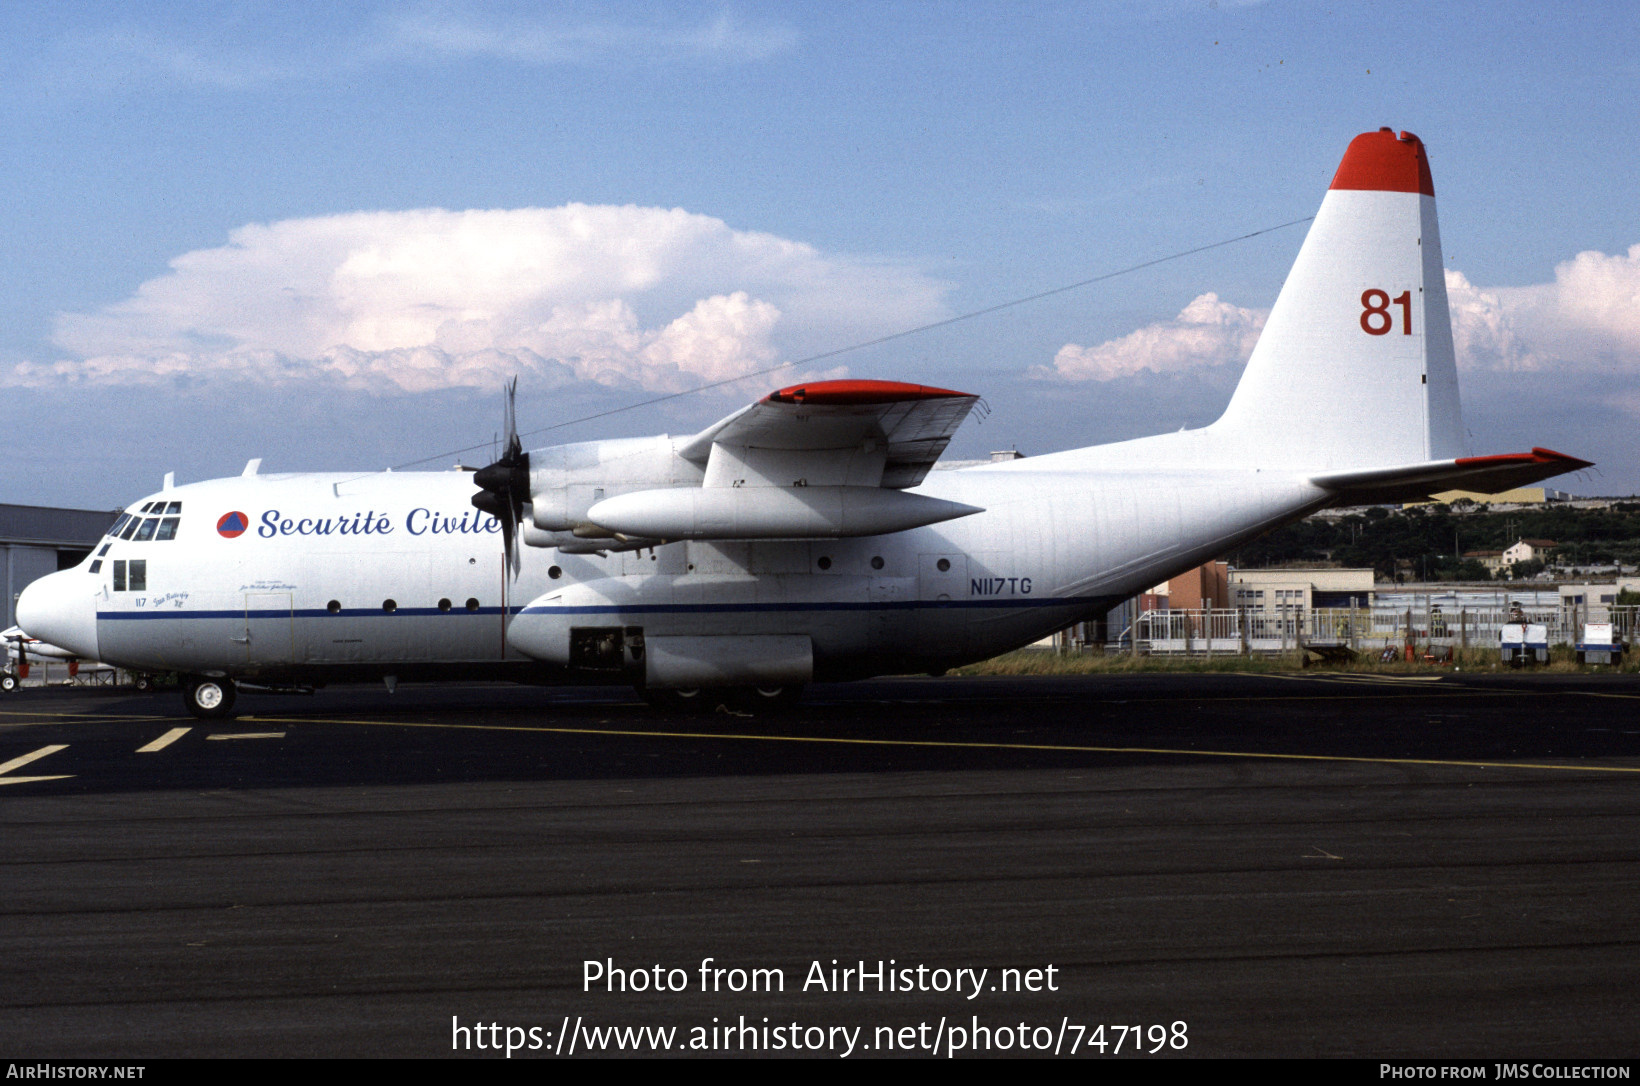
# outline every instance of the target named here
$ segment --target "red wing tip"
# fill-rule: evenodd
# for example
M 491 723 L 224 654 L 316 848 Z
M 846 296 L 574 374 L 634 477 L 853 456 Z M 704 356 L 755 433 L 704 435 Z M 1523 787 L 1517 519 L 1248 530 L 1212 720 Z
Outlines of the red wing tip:
M 1352 140 L 1330 186 L 1335 189 L 1410 192 L 1434 197 L 1433 182 L 1423 144 L 1416 135 L 1403 131 L 1398 135 L 1386 126 L 1375 132 L 1363 133 Z
M 907 383 L 870 380 L 833 380 L 790 386 L 771 393 L 765 398 L 767 402 L 824 405 L 860 405 L 971 396 L 967 393 Z
M 1532 454 L 1541 462 L 1559 462 L 1567 465 L 1567 470 L 1576 470 L 1581 468 L 1593 466 L 1593 462 L 1540 447 L 1533 447 Z
M 1515 463 L 1523 465 L 1528 464 L 1555 464 L 1562 465 L 1562 471 L 1571 471 L 1593 466 L 1592 462 L 1541 447 L 1534 447 L 1530 453 L 1501 454 L 1477 457 L 1459 458 L 1454 463 L 1465 467 L 1493 464 Z

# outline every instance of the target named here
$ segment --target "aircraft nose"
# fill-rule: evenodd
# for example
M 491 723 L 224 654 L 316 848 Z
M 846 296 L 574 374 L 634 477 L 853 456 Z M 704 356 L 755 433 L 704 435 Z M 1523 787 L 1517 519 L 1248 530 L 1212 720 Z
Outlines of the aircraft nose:
M 69 650 L 87 659 L 98 660 L 98 642 L 93 587 L 97 581 L 78 570 L 67 570 L 50 574 L 29 584 L 18 598 L 15 612 L 18 625 L 31 637 Z

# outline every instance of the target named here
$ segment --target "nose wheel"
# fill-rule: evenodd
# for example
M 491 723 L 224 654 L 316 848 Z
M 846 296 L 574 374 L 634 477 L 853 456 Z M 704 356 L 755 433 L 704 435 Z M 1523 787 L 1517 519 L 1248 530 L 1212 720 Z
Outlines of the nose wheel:
M 225 718 L 231 712 L 236 696 L 236 687 L 230 678 L 192 677 L 185 682 L 183 688 L 183 699 L 186 710 L 197 719 L 212 720 Z

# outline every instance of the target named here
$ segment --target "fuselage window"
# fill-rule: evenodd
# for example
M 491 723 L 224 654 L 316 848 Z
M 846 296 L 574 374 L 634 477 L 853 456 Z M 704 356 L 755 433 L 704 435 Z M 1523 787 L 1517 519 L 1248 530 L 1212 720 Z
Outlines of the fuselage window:
M 383 612 L 392 613 L 396 611 L 398 606 L 395 600 L 391 599 L 385 599 L 382 605 Z
M 146 591 L 146 560 L 130 560 L 129 565 L 129 590 L 134 591 Z
M 134 536 L 142 521 L 139 517 L 133 516 L 120 536 L 121 539 L 129 540 Z
M 134 537 L 135 541 L 147 541 L 152 539 L 156 528 L 159 522 L 156 518 L 145 518 L 141 523 Z
M 327 609 L 330 614 L 338 614 L 341 610 L 341 603 L 337 600 L 331 600 L 327 605 Z
M 447 598 L 441 598 L 438 602 L 438 609 L 442 612 L 449 612 L 452 608 L 452 602 Z
M 126 560 L 114 560 L 112 578 L 114 591 L 119 592 L 126 590 Z
M 476 598 L 469 598 L 464 605 L 469 612 L 478 612 L 480 605 L 479 600 Z
M 106 533 L 109 538 L 117 537 L 120 531 L 130 519 L 130 514 L 122 512 Z
M 179 521 L 179 517 L 167 517 L 160 521 L 155 537 L 156 541 L 171 540 L 175 538 Z

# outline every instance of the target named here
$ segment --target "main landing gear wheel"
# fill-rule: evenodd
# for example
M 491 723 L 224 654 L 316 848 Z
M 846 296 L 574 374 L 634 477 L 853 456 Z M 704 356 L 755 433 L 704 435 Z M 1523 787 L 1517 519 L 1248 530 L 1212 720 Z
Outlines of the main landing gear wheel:
M 231 679 L 223 678 L 191 678 L 184 684 L 183 697 L 185 707 L 190 714 L 199 719 L 212 720 L 225 718 L 230 712 L 235 701 L 236 689 Z
M 722 709 L 738 715 L 772 715 L 788 710 L 799 702 L 803 689 L 802 684 L 697 688 L 654 689 L 639 684 L 637 693 L 652 707 L 665 712 L 685 714 L 708 714 Z
M 7 693 L 14 692 L 18 687 L 18 679 L 13 673 L 6 673 L 0 676 L 0 690 Z

